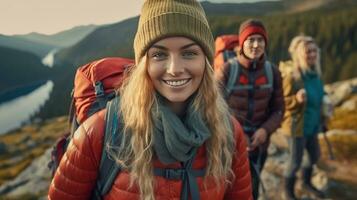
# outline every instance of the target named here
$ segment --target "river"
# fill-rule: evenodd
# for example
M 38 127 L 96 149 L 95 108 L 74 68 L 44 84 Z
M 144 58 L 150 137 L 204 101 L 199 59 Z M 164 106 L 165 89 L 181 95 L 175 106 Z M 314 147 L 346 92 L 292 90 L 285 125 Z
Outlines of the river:
M 23 95 L 13 97 L 4 101 L 0 103 L 0 134 L 3 134 L 11 130 L 18 128 L 25 123 L 28 122 L 31 117 L 38 112 L 43 105 L 48 100 L 51 93 L 54 85 L 52 81 L 48 81 L 34 89 L 29 93 L 21 94 Z M 20 90 L 24 91 L 27 90 L 31 87 L 33 87 L 33 85 L 25 87 L 16 90 Z M 18 91 L 13 91 L 9 93 L 20 94 L 24 92 Z M 7 98 L 1 97 L 0 99 L 5 99 Z M 10 97 L 11 95 L 6 94 Z

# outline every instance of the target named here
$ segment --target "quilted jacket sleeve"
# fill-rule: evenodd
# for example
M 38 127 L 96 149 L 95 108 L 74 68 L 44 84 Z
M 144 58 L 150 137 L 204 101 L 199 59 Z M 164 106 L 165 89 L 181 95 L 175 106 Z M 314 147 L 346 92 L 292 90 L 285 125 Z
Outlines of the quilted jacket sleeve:
M 246 148 L 246 143 L 243 131 L 239 123 L 233 118 L 236 143 L 236 151 L 234 155 L 232 168 L 235 175 L 235 178 L 231 185 L 226 192 L 224 200 L 252 200 L 252 194 L 250 169 L 249 165 L 248 156 Z
M 297 81 L 294 77 L 294 76 L 293 72 L 286 74 L 283 79 L 283 92 L 285 104 L 285 108 L 286 110 L 291 112 L 295 112 L 303 107 L 303 104 L 298 103 L 298 102 L 296 98 L 296 94 L 299 89 L 297 85 L 298 85 Z
M 77 130 L 67 149 L 67 150 L 62 159 L 49 188 L 48 197 L 49 200 L 79 200 L 90 199 L 94 187 L 96 182 L 101 155 L 104 131 L 104 112 L 102 111 L 95 114 L 84 122 Z

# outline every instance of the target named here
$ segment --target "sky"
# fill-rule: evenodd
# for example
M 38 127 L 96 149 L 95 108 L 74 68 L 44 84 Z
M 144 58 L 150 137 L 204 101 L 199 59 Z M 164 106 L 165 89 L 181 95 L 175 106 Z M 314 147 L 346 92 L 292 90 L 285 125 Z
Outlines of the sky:
M 146 0 L 0 0 L 0 34 L 8 35 L 19 34 L 26 34 L 31 32 L 35 32 L 45 34 L 52 34 L 69 29 L 76 26 L 83 25 L 94 24 L 99 25 L 113 23 L 138 15 L 140 13 L 141 5 Z M 209 0 L 212 2 L 253 2 L 260 1 L 262 0 Z

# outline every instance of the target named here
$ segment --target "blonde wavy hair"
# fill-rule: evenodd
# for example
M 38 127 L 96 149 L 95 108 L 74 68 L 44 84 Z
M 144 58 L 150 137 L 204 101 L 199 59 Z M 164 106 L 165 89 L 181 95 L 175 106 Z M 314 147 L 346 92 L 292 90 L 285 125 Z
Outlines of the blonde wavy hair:
M 291 42 L 288 50 L 292 58 L 292 60 L 295 66 L 299 67 L 303 72 L 305 72 L 309 70 L 314 70 L 320 77 L 321 75 L 321 71 L 320 54 L 320 50 L 314 39 L 312 37 L 303 35 L 299 35 L 299 36 L 294 37 Z M 309 44 L 313 43 L 317 51 L 317 56 L 316 61 L 313 67 L 314 68 L 310 68 L 307 63 L 305 57 L 304 59 L 304 55 L 307 49 L 306 49 L 308 44 Z
M 147 70 L 148 66 L 147 57 L 145 55 L 133 69 L 120 90 L 120 109 L 119 111 L 123 118 L 124 124 L 124 134 L 130 134 L 128 143 L 130 147 L 120 152 L 117 151 L 113 156 L 118 164 L 129 170 L 131 178 L 130 187 L 135 183 L 139 186 L 140 194 L 140 198 L 144 200 L 154 200 L 154 187 L 153 160 L 154 155 L 153 144 L 153 120 L 151 114 L 151 110 L 153 106 L 157 101 L 155 94 L 155 89 L 149 76 Z M 231 167 L 235 146 L 232 132 L 232 128 L 228 107 L 218 88 L 218 84 L 215 79 L 213 69 L 206 57 L 206 64 L 204 74 L 193 103 L 195 108 L 202 111 L 204 120 L 206 121 L 212 133 L 211 137 L 206 141 L 207 159 L 206 174 L 204 178 L 213 177 L 217 187 L 231 183 L 234 177 Z

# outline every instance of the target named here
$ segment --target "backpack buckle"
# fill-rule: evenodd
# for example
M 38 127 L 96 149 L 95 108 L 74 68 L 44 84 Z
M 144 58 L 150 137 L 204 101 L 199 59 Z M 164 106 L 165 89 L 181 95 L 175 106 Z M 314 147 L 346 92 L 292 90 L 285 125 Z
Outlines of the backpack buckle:
M 94 84 L 95 94 L 97 97 L 101 97 L 105 95 L 103 85 L 101 81 L 98 81 Z
M 172 180 L 183 180 L 185 175 L 185 170 L 183 169 L 165 169 L 164 177 L 167 179 Z

